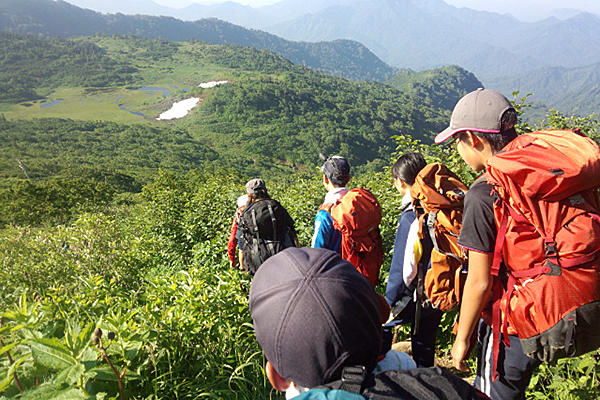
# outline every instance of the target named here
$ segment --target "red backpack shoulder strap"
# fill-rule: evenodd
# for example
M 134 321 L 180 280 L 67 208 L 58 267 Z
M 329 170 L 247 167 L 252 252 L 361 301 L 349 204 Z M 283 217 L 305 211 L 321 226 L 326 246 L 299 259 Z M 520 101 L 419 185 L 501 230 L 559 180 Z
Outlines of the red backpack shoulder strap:
M 331 210 L 334 205 L 333 203 L 325 203 L 320 205 L 318 211 L 324 210 L 325 211 L 331 214 Z

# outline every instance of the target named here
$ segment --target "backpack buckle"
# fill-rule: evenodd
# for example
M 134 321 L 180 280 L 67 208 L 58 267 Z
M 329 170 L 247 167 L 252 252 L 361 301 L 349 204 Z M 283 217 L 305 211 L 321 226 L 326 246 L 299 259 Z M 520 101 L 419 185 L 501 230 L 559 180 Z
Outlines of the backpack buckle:
M 342 384 L 342 389 L 347 391 L 357 393 L 361 393 L 362 386 L 367 376 L 367 370 L 365 366 L 347 366 L 343 368 L 341 376 Z
M 556 243 L 554 242 L 546 242 L 545 245 L 545 256 L 548 258 L 557 258 L 557 254 Z
M 500 207 L 502 199 L 501 199 L 497 190 L 493 187 L 492 188 L 490 192 L 490 196 L 492 197 L 494 206 L 499 207 Z

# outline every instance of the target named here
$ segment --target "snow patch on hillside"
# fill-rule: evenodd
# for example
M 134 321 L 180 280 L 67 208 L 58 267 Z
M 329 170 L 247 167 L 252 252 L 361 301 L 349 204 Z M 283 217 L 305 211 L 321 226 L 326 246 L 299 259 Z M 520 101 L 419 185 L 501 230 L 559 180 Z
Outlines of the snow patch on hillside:
M 181 118 L 185 116 L 199 103 L 200 99 L 195 97 L 187 99 L 177 102 L 175 102 L 169 110 L 160 114 L 157 120 L 168 120 Z M 213 81 L 201 83 L 198 86 L 202 88 L 211 88 L 223 84 L 230 82 L 225 80 L 223 81 Z
M 168 120 L 181 118 L 185 116 L 197 105 L 200 100 L 199 98 L 193 97 L 174 103 L 168 111 L 161 113 L 157 120 Z
M 214 87 L 218 85 L 224 84 L 230 82 L 226 80 L 223 81 L 214 81 L 202 83 L 198 85 L 199 87 L 204 88 L 210 88 Z

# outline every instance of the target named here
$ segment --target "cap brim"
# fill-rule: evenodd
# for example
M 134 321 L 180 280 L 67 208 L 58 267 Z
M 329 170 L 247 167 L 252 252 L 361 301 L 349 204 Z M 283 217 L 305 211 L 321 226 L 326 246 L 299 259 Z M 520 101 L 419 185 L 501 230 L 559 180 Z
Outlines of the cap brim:
M 442 143 L 459 131 L 460 130 L 455 130 L 450 127 L 448 127 L 437 135 L 436 136 L 434 140 L 436 144 Z

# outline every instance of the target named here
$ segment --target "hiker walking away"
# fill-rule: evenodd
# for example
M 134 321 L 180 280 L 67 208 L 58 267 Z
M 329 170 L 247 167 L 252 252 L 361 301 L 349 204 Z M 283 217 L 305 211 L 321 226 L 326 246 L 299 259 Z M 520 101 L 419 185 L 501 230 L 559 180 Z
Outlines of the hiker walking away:
M 237 236 L 239 248 L 239 261 L 243 269 L 253 276 L 262 263 L 275 254 L 286 248 L 300 245 L 294 227 L 294 222 L 284 207 L 277 201 L 271 198 L 267 191 L 265 182 L 261 179 L 252 179 L 246 183 L 246 191 L 249 199 L 246 206 L 239 218 Z
M 541 362 L 585 353 L 599 347 L 600 336 L 597 331 L 600 321 L 600 276 L 598 255 L 600 247 L 600 201 L 597 190 L 600 185 L 600 150 L 592 140 L 571 131 L 541 131 L 517 136 L 514 126 L 517 122 L 517 115 L 511 103 L 501 94 L 491 90 L 479 89 L 464 96 L 454 108 L 449 127 L 435 137 L 435 142 L 440 143 L 452 138 L 459 154 L 472 169 L 486 173 L 475 181 L 466 195 L 462 229 L 458 243 L 468 250 L 468 274 L 462 298 L 457 336 L 452 351 L 454 366 L 463 371 L 469 370 L 463 362 L 469 357 L 470 338 L 477 328 L 479 344 L 476 385 L 493 399 L 523 399 L 533 372 Z
M 312 238 L 311 247 L 318 248 L 324 248 L 339 252 L 342 238 L 341 232 L 335 229 L 330 211 L 332 206 L 343 196 L 349 191 L 346 186 L 351 178 L 350 173 L 350 166 L 348 162 L 345 158 L 338 156 L 334 156 L 327 158 L 323 156 L 325 162 L 321 168 L 323 175 L 323 184 L 327 192 L 323 203 L 320 207 L 316 215 L 314 225 L 314 233 Z
M 265 372 L 273 388 L 286 393 L 286 399 L 401 399 L 421 400 L 440 399 L 487 399 L 467 382 L 438 368 L 414 368 L 414 363 L 406 354 L 402 353 L 411 363 L 396 363 L 392 366 L 387 359 L 396 357 L 398 352 L 391 351 L 378 363 L 381 344 L 381 324 L 389 312 L 389 307 L 365 277 L 360 274 L 353 265 L 331 250 L 310 248 L 289 248 L 268 259 L 260 268 L 254 278 L 250 290 L 249 305 L 257 340 L 264 352 L 266 360 Z
M 328 192 L 325 199 L 325 203 L 320 207 L 315 219 L 315 231 L 312 242 L 312 246 L 326 248 L 339 252 L 344 260 L 350 261 L 375 287 L 379 284 L 379 274 L 383 259 L 383 249 L 379 226 L 381 219 L 381 207 L 375 196 L 367 188 L 355 188 L 349 191 L 345 186 L 350 179 L 350 165 L 344 157 L 335 156 L 328 158 L 320 154 L 325 161 L 321 169 L 323 173 L 323 183 Z
M 237 198 L 237 208 L 234 215 L 231 226 L 229 239 L 227 251 L 230 262 L 230 268 L 238 268 L 239 264 L 238 256 L 237 251 L 238 243 L 237 236 L 238 220 L 246 206 L 248 199 L 248 195 L 243 195 Z
M 417 270 L 419 265 L 426 267 L 429 262 L 432 245 L 429 239 L 425 247 L 419 243 L 419 221 L 412 205 L 413 200 L 410 193 L 410 189 L 415 182 L 416 176 L 427 164 L 422 155 L 417 153 L 408 153 L 398 157 L 391 170 L 394 186 L 402 197 L 402 209 L 395 238 L 393 254 L 385 294 L 386 300 L 391 307 L 398 310 L 396 314 L 391 316 L 392 320 L 384 326 L 384 346 L 390 347 L 392 342 L 393 328 L 400 324 L 411 324 L 411 334 L 412 356 L 418 366 L 429 367 L 434 365 L 436 335 L 443 312 L 433 307 L 429 304 L 419 311 L 419 322 L 415 321 L 417 308 L 414 296 L 417 279 Z M 420 246 L 426 250 L 421 252 L 420 259 L 415 260 L 415 246 Z

